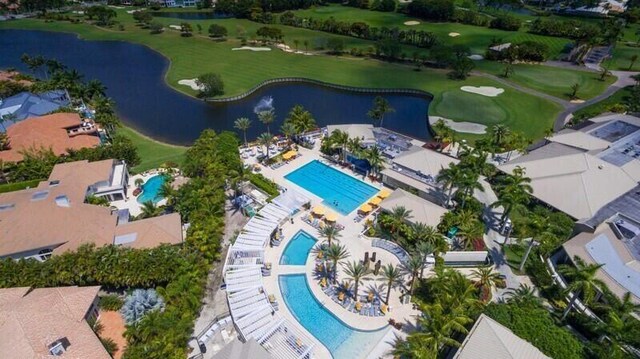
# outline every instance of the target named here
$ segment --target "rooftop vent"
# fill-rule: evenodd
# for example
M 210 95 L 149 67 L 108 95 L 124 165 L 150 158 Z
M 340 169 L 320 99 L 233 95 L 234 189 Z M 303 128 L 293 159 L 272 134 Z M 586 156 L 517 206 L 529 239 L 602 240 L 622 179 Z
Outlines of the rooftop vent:
M 49 186 L 52 187 L 59 185 L 60 181 L 58 180 L 53 180 L 49 182 Z
M 65 195 L 60 195 L 55 198 L 55 202 L 58 206 L 63 207 L 69 207 L 70 205 L 70 203 L 68 197 Z
M 8 203 L 6 204 L 0 204 L 0 212 L 5 211 L 11 210 L 11 209 L 15 208 L 15 204 L 13 203 Z
M 33 194 L 31 198 L 32 201 L 39 201 L 44 199 L 48 196 L 49 192 L 50 191 L 40 191 L 33 193 Z
M 62 338 L 57 340 L 52 343 L 48 346 L 50 354 L 54 356 L 62 356 L 70 345 L 70 343 L 66 336 Z

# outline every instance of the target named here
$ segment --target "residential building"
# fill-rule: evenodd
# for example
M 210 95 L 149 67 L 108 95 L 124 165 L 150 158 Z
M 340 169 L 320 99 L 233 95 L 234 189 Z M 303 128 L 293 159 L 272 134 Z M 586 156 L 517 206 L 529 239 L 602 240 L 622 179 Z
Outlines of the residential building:
M 411 216 L 408 220 L 409 223 L 422 223 L 431 226 L 436 226 L 439 224 L 442 217 L 447 211 L 446 209 L 438 205 L 399 188 L 395 190 L 392 194 L 381 202 L 380 207 L 383 212 L 392 212 L 395 207 L 403 207 L 411 212 Z
M 581 258 L 585 263 L 603 265 L 597 272 L 596 277 L 604 282 L 612 293 L 620 297 L 624 296 L 627 292 L 631 293 L 633 301 L 640 304 L 640 223 L 623 214 L 616 214 L 597 227 L 594 233 L 582 232 L 563 244 L 561 248 L 551 257 L 551 264 L 555 267 L 559 264 L 575 264 L 575 257 Z
M 457 352 L 453 355 L 453 359 L 551 359 L 530 343 L 514 334 L 511 330 L 484 314 L 481 314 L 465 338 Z
M 579 128 L 562 130 L 549 139 L 546 144 L 498 167 L 503 172 L 510 173 L 518 166 L 525 169 L 527 177 L 531 178 L 534 197 L 552 207 L 567 214 L 582 223 L 587 222 L 610 203 L 637 187 L 640 180 L 640 118 L 626 115 L 610 115 L 592 119 L 582 124 Z
M 53 255 L 76 249 L 83 244 L 92 243 L 98 246 L 113 244 L 137 248 L 148 248 L 164 244 L 178 244 L 184 242 L 180 215 L 176 213 L 130 222 L 128 211 L 120 213 L 107 207 L 85 203 L 87 196 L 93 195 L 115 200 L 127 198 L 128 171 L 125 163 L 115 160 L 89 162 L 81 161 L 59 164 L 54 167 L 48 180 L 42 182 L 35 188 L 0 194 L 0 258 L 32 258 L 44 260 Z
M 30 359 L 55 357 L 105 359 L 111 358 L 90 326 L 98 317 L 97 296 L 100 286 L 84 287 L 67 287 L 45 288 L 33 289 L 26 287 L 0 289 L 0 357 Z
M 59 156 L 67 154 L 69 149 L 76 150 L 98 146 L 101 142 L 98 133 L 98 128 L 92 120 L 82 120 L 77 113 L 57 113 L 35 118 L 29 118 L 9 127 L 6 132 L 10 142 L 10 148 L 6 150 L 0 150 L 0 160 L 7 162 L 18 162 L 22 160 L 24 151 L 30 149 L 51 149 L 55 155 Z
M 457 159 L 435 151 L 421 147 L 415 146 L 409 150 L 400 154 L 391 160 L 391 166 L 382 171 L 382 179 L 383 183 L 392 188 L 401 188 L 416 194 L 421 197 L 437 203 L 441 202 L 443 198 L 440 185 L 436 182 L 436 178 L 442 169 L 447 167 L 452 163 L 458 163 Z
M 0 71 L 0 81 L 5 81 L 12 82 L 20 84 L 24 86 L 30 86 L 34 83 L 33 82 L 28 80 L 22 79 L 17 78 L 20 74 L 20 73 L 16 71 Z M 0 0 L 0 3 L 6 2 L 6 0 Z M 12 5 L 16 5 L 17 7 L 17 4 L 9 4 Z
M 68 107 L 71 103 L 68 94 L 65 90 L 54 90 L 39 94 L 35 94 L 28 92 L 23 92 L 13 96 L 4 99 L 0 99 L 0 118 L 6 119 L 0 127 L 1 131 L 17 122 L 30 117 L 39 117 L 53 112 L 63 107 Z

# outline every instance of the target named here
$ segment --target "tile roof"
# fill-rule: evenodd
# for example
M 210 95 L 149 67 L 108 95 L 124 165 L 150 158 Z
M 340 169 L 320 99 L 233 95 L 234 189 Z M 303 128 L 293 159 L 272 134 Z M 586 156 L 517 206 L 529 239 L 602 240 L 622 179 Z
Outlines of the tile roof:
M 420 147 L 415 147 L 413 149 L 403 153 L 393 159 L 393 163 L 410 169 L 417 172 L 419 171 L 425 175 L 429 174 L 435 177 L 439 173 L 441 169 L 448 167 L 450 163 L 458 163 L 458 160 L 441 153 L 428 149 Z
M 68 129 L 81 126 L 82 121 L 79 115 L 75 113 L 58 113 L 39 117 L 33 117 L 17 123 L 7 128 L 7 134 L 10 141 L 11 149 L 0 151 L 0 160 L 15 162 L 21 161 L 23 157 L 22 151 L 32 148 L 42 148 L 51 149 L 57 156 L 66 154 L 68 149 L 79 149 L 89 147 L 94 147 L 100 144 L 100 138 L 94 134 L 81 134 L 71 137 L 68 133 Z
M 70 105 L 68 99 L 61 99 L 62 97 L 66 97 L 66 93 L 60 89 L 39 94 L 35 94 L 27 92 L 23 92 L 7 98 L 3 99 L 0 105 L 0 113 L 2 113 L 10 108 L 18 107 L 17 109 L 9 112 L 14 114 L 16 119 L 20 121 L 30 117 L 42 116 L 57 110 L 61 107 Z M 5 127 L 9 127 L 13 124 L 11 122 L 5 123 Z
M 496 321 L 485 315 L 481 314 L 462 344 L 453 357 L 453 359 L 551 359 L 530 343 L 514 334 L 511 330 Z
M 410 223 L 422 223 L 431 226 L 437 226 L 440 222 L 442 217 L 447 211 L 446 209 L 438 205 L 401 189 L 396 189 L 392 194 L 381 202 L 380 207 L 386 211 L 392 211 L 394 207 L 402 206 L 406 209 L 411 211 L 412 218 L 408 219 Z
M 85 358 L 106 359 L 110 358 L 99 339 L 94 333 L 85 320 L 85 316 L 96 298 L 100 287 L 59 287 L 35 289 L 29 292 L 27 288 L 16 288 L 0 289 L 0 357 L 25 359 L 52 357 L 49 351 L 49 345 L 62 338 L 67 338 L 69 344 L 62 358 Z

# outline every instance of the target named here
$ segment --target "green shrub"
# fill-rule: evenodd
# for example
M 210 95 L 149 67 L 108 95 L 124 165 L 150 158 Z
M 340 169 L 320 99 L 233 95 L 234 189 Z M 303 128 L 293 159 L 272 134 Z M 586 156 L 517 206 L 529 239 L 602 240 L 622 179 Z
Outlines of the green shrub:
M 99 302 L 99 307 L 107 311 L 119 311 L 122 306 L 124 302 L 120 297 L 116 295 L 110 294 L 111 295 L 107 295 L 100 297 Z
M 0 185 L 0 193 L 3 193 L 16 191 L 28 188 L 32 188 L 36 187 L 41 180 L 31 180 L 29 181 L 17 182 L 4 184 Z
M 261 174 L 257 173 L 252 173 L 249 178 L 251 184 L 252 184 L 269 195 L 270 196 L 279 196 L 279 191 L 276 183 L 268 179 Z

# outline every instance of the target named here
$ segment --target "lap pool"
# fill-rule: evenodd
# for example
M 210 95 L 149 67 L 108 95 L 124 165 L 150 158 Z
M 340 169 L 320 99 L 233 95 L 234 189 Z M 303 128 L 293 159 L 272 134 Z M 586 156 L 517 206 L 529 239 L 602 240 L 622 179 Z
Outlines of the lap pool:
M 344 323 L 321 305 L 311 291 L 305 274 L 279 275 L 279 285 L 285 302 L 289 310 L 301 325 L 324 345 L 335 359 L 340 359 L 344 358 L 357 359 L 365 358 L 368 354 L 382 339 L 389 330 L 388 326 L 375 331 L 363 331 L 352 328 Z
M 317 240 L 312 236 L 306 232 L 301 230 L 295 234 L 291 241 L 286 246 L 279 263 L 283 265 L 305 265 L 309 253 L 315 244 Z
M 324 164 L 317 160 L 314 160 L 286 175 L 286 179 L 323 199 L 323 204 L 335 210 L 343 215 L 348 214 L 357 208 L 366 201 L 377 193 L 378 189 L 356 178 Z

